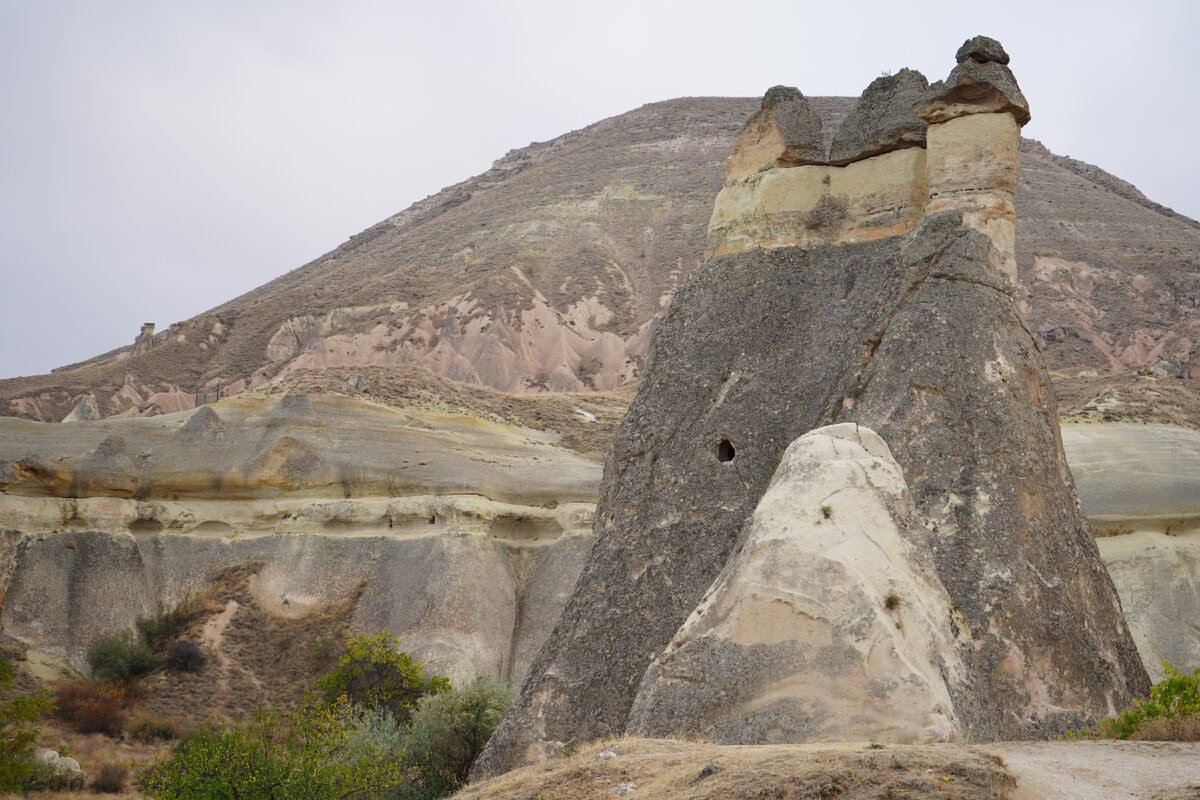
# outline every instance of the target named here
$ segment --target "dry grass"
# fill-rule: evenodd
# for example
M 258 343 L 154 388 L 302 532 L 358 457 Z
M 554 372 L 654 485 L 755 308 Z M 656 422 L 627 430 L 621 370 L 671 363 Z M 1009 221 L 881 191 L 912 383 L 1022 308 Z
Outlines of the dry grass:
M 462 790 L 455 800 L 599 800 L 619 796 L 632 800 L 701 800 L 712 797 L 727 800 L 798 800 L 808 798 L 923 800 L 1002 800 L 1017 783 L 1000 758 L 970 747 L 955 745 L 898 746 L 820 745 L 721 746 L 665 740 L 626 739 L 594 744 L 569 757 L 530 766 Z
M 1161 741 L 1200 742 L 1200 713 L 1186 716 L 1167 718 L 1157 718 L 1144 721 L 1135 735 L 1130 738 L 1143 741 Z

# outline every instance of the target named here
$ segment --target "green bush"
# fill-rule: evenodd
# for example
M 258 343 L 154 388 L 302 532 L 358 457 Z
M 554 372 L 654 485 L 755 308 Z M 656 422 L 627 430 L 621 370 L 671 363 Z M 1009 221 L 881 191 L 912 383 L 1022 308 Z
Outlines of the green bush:
M 157 666 L 157 658 L 149 646 L 142 639 L 135 637 L 131 630 L 127 629 L 118 635 L 102 638 L 90 647 L 86 654 L 86 660 L 96 678 L 103 681 L 114 681 L 123 682 L 150 672 Z
M 329 705 L 309 696 L 300 710 L 287 715 L 274 709 L 261 709 L 247 725 L 235 726 L 220 725 L 202 729 L 174 746 L 171 758 L 142 769 L 138 776 L 145 791 L 159 800 L 216 800 L 221 797 L 243 800 L 337 800 L 350 797 L 381 797 L 401 784 L 401 765 L 372 751 L 352 751 L 347 745 L 352 709 L 344 703 Z
M 1170 720 L 1200 714 L 1200 667 L 1196 668 L 1190 676 L 1163 661 L 1165 678 L 1151 688 L 1150 697 L 1145 701 L 1138 701 L 1133 707 L 1122 712 L 1113 718 L 1102 720 L 1098 732 L 1085 731 L 1073 732 L 1067 738 L 1101 738 L 1124 739 L 1135 738 L 1147 723 L 1158 720 Z
M 406 760 L 417 772 L 415 781 L 423 790 L 418 796 L 424 798 L 438 798 L 454 792 L 466 783 L 472 766 L 511 703 L 511 695 L 507 687 L 485 676 L 480 676 L 460 690 L 423 697 L 412 714 L 411 722 L 402 739 Z
M 0 659 L 0 692 L 6 696 L 0 702 L 0 793 L 20 789 L 36 768 L 30 747 L 39 736 L 38 722 L 53 710 L 53 701 L 47 692 L 40 690 L 30 697 L 10 696 L 10 689 L 14 676 L 14 668 L 9 661 Z
M 399 640 L 391 632 L 383 631 L 373 636 L 363 635 L 354 636 L 348 641 L 346 649 L 333 672 L 317 681 L 317 685 L 331 703 L 344 695 L 353 706 L 388 710 L 400 724 L 405 724 L 418 700 L 425 695 L 442 693 L 449 690 L 448 679 L 438 676 L 426 676 L 423 665 L 402 651 Z

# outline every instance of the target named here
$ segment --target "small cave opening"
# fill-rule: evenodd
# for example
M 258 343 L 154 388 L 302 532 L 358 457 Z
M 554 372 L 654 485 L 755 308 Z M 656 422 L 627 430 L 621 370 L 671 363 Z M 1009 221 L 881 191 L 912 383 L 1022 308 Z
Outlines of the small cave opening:
M 716 453 L 718 461 L 723 463 L 732 461 L 735 458 L 736 452 L 734 447 L 728 438 L 724 438 L 718 443 Z

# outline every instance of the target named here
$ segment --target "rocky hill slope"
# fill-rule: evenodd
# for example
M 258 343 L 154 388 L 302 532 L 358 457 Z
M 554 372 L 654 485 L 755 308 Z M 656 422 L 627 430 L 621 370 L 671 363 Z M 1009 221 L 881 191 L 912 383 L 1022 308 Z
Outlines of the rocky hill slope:
M 224 396 L 305 367 L 416 364 L 448 377 L 512 392 L 606 390 L 638 377 L 650 334 L 679 283 L 700 263 L 714 198 L 722 183 L 722 165 L 757 100 L 742 98 L 686 98 L 653 104 L 548 141 L 511 152 L 485 173 L 438 193 L 353 237 L 334 251 L 220 307 L 137 340 L 136 344 L 45 375 L 0 381 L 0 414 L 58 422 L 85 400 L 83 418 L 151 415 L 192 408 L 199 392 Z M 1169 383 L 1200 368 L 1200 225 L 1146 199 L 1135 188 L 1098 168 L 1050 152 L 1028 139 L 1020 146 L 1021 182 L 1017 192 L 1019 307 L 1035 332 L 1056 381 L 1157 369 L 1154 377 Z M 854 105 L 853 98 L 810 98 L 828 140 Z M 1155 402 L 1135 380 L 1116 400 Z M 1196 420 L 1189 393 L 1178 414 Z

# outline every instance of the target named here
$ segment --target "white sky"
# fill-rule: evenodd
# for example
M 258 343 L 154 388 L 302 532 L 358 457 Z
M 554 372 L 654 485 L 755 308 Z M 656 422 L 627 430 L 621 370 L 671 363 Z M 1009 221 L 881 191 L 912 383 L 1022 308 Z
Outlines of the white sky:
M 243 293 L 328 251 L 353 234 L 454 182 L 484 171 L 504 153 L 661 99 L 700 95 L 758 96 L 773 84 L 797 85 L 805 94 L 856 95 L 881 72 L 911 66 L 935 81 L 950 73 L 956 48 L 972 34 L 989 34 L 1004 43 L 1034 116 L 1024 132 L 1059 153 L 1092 162 L 1133 183 L 1152 199 L 1200 218 L 1199 92 L 1192 63 L 1200 6 L 1195 0 L 1124 2 L 785 2 L 630 2 L 383 0 L 0 0 L 0 377 L 38 373 L 130 343 L 145 320 L 166 327 Z

